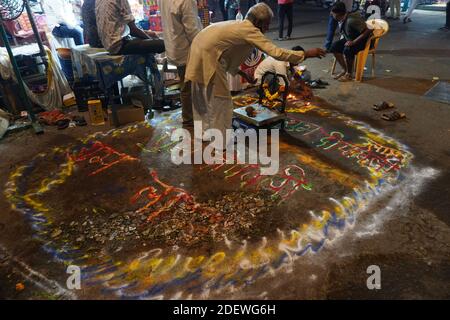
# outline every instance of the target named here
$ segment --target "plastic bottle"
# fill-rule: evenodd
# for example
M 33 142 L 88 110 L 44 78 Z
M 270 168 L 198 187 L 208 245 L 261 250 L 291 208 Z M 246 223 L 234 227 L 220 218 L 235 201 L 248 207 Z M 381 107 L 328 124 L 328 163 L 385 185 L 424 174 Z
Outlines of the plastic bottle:
M 236 20 L 242 21 L 244 18 L 242 14 L 240 9 L 238 9 L 238 12 L 236 16 Z
M 93 125 L 101 125 L 105 124 L 104 116 L 102 107 L 101 100 L 95 99 L 97 100 L 89 100 L 88 103 L 89 113 L 92 126 Z

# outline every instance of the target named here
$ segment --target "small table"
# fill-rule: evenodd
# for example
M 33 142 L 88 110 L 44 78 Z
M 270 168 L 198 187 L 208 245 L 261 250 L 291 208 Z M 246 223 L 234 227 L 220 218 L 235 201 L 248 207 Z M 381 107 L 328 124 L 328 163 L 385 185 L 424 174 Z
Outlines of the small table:
M 124 78 L 129 75 L 135 75 L 145 82 L 145 93 L 150 96 L 149 85 L 157 82 L 161 82 L 161 77 L 157 67 L 157 63 L 153 54 L 141 55 L 111 55 L 103 48 L 93 48 L 88 45 L 82 45 L 72 48 L 72 59 L 75 79 L 93 78 L 99 81 L 100 88 L 105 94 L 109 102 L 114 96 L 112 89 L 115 84 Z M 113 124 L 118 127 L 117 110 L 117 106 L 113 102 L 112 107 Z M 152 81 L 149 80 L 148 71 L 149 69 Z

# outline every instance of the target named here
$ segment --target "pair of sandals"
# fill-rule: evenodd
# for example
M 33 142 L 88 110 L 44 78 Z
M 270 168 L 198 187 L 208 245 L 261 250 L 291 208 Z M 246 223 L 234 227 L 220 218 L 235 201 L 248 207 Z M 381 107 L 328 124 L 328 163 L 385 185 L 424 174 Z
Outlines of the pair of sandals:
M 47 111 L 39 113 L 38 118 L 40 123 L 42 124 L 49 125 L 54 125 L 58 122 L 68 117 L 61 111 L 59 110 L 53 110 L 51 111 Z
M 325 87 L 329 85 L 329 83 L 320 79 L 316 79 L 318 80 L 312 80 L 308 82 L 307 83 L 308 86 L 313 89 L 322 89 L 327 88 Z
M 75 116 L 71 118 L 73 119 L 67 118 L 65 118 L 57 121 L 56 124 L 58 130 L 62 130 L 67 128 L 69 127 L 71 122 L 74 122 L 76 126 L 86 126 L 87 124 L 87 123 L 84 117 L 80 116 Z
M 395 111 L 394 111 L 390 113 L 386 113 L 382 114 L 381 118 L 384 120 L 389 121 L 395 121 L 406 118 L 406 114 Z M 394 103 L 384 101 L 378 104 L 374 104 L 373 109 L 376 111 L 381 111 L 395 108 L 395 107 Z
M 76 126 L 86 126 L 87 123 L 84 117 L 80 116 L 74 116 L 71 118 L 59 110 L 55 110 L 51 111 L 43 112 L 39 114 L 39 121 L 41 124 L 52 125 L 56 125 L 59 130 L 65 129 L 69 126 L 72 121 L 74 122 Z

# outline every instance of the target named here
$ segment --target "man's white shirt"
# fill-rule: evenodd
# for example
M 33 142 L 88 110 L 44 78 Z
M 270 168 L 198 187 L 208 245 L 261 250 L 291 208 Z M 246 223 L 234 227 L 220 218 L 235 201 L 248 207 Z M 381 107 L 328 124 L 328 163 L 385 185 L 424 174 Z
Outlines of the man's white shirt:
M 159 0 L 159 5 L 162 21 L 164 44 L 165 42 L 166 54 L 169 62 L 177 66 L 183 66 L 187 64 L 188 56 L 191 44 L 196 35 L 202 30 L 202 25 L 198 13 L 197 2 L 194 0 Z

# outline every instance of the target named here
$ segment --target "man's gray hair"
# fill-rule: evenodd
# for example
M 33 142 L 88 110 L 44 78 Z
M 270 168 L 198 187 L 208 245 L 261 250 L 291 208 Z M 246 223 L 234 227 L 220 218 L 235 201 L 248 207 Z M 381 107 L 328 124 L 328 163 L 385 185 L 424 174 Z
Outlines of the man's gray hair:
M 266 22 L 271 20 L 274 16 L 274 14 L 271 8 L 265 3 L 261 2 L 251 7 L 248 12 L 246 16 L 246 19 L 250 21 L 256 26 L 260 26 L 262 22 Z

